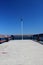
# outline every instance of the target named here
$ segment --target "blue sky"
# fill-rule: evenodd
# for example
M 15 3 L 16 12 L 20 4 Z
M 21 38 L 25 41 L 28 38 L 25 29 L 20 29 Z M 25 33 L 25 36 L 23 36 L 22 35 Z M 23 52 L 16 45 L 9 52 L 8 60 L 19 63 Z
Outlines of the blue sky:
M 24 26 L 23 25 L 24 29 L 23 27 L 24 31 L 24 34 L 30 34 L 43 33 L 43 0 L 0 0 L 0 34 L 21 34 L 21 26 L 20 28 L 21 24 L 21 21 L 20 23 L 21 16 L 23 18 Z

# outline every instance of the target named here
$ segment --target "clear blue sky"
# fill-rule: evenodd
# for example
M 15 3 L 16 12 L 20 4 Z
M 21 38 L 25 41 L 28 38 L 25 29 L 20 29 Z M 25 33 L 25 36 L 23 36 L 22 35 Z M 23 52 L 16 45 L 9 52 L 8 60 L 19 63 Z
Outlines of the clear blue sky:
M 43 0 L 0 0 L 0 34 L 21 34 L 21 30 L 20 26 L 21 26 L 20 18 L 22 17 L 24 22 L 24 34 L 30 34 L 39 33 L 43 33 Z

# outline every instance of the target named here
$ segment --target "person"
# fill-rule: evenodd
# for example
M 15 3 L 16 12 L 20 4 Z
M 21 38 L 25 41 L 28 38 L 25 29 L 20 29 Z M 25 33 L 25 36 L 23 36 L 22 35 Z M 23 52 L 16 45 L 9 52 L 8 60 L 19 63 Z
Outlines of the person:
M 37 39 L 37 41 L 40 41 L 39 36 L 38 34 Z
M 0 39 L 0 45 L 1 43 L 1 37 Z

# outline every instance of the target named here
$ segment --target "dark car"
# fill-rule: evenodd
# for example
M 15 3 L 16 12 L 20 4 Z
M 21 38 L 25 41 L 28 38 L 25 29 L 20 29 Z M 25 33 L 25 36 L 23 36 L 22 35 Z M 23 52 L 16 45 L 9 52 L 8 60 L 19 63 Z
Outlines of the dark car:
M 0 44 L 4 43 L 5 42 L 6 42 L 5 38 L 0 38 Z

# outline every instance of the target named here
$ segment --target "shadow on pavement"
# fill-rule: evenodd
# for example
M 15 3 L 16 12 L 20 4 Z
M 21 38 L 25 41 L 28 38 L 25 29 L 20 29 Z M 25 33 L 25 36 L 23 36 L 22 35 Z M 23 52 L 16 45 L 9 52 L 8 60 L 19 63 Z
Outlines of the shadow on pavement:
M 40 44 L 43 45 L 43 41 L 39 41 Z
M 42 41 L 33 40 L 33 41 L 37 42 L 42 45 L 43 45 L 43 41 Z

